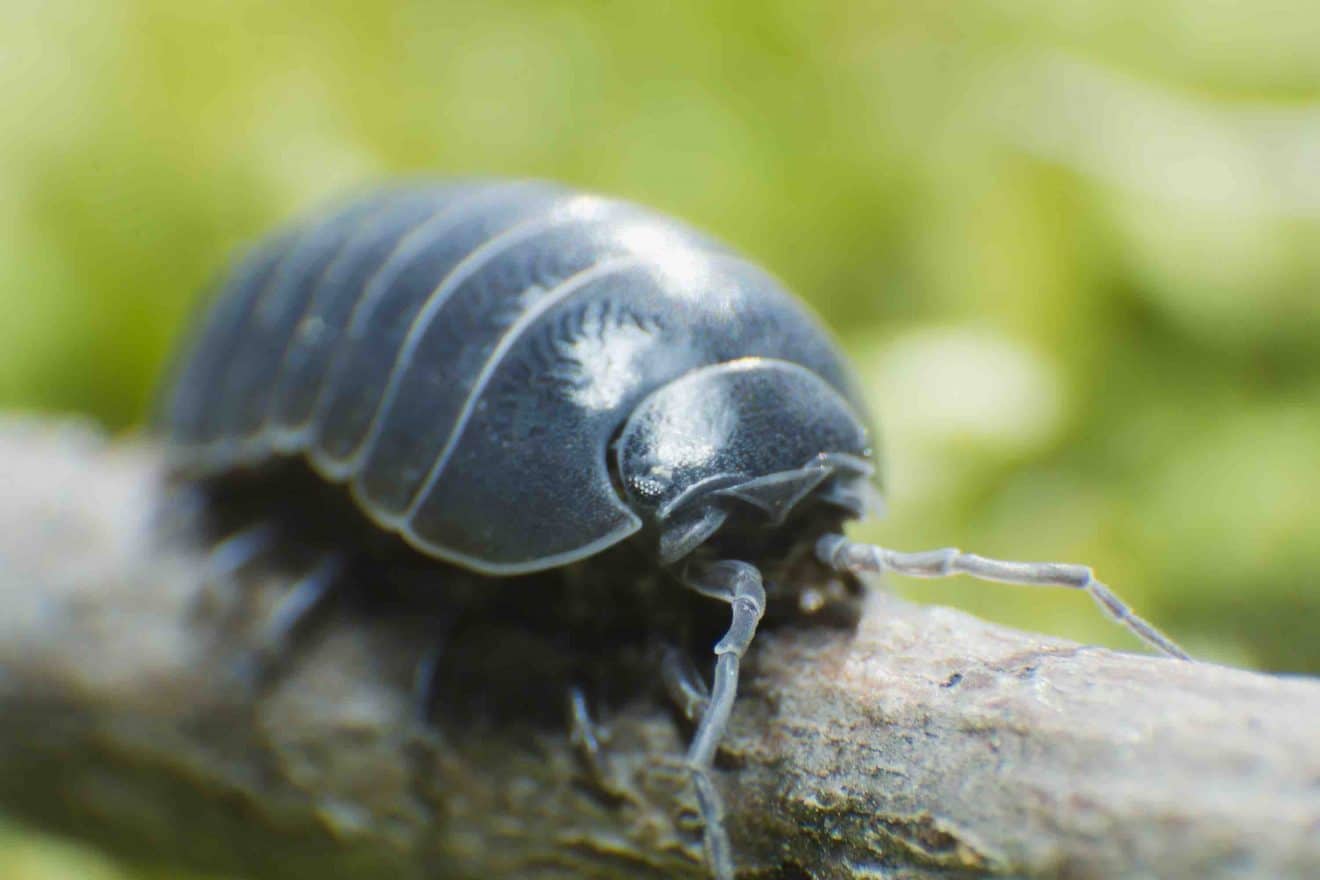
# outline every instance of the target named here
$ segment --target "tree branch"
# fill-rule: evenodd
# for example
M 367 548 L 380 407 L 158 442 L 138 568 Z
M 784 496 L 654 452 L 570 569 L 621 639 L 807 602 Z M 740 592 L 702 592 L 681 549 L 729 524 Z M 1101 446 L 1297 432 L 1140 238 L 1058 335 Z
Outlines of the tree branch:
M 197 611 L 207 549 L 153 515 L 163 493 L 157 454 L 145 443 L 108 443 L 88 429 L 10 418 L 0 430 L 0 807 L 26 820 L 153 861 L 271 878 L 594 877 L 702 877 L 690 792 L 680 763 L 685 732 L 660 701 L 636 699 L 611 707 L 602 727 L 613 795 L 594 790 L 564 727 L 450 724 L 437 736 L 410 721 L 410 670 L 427 645 L 424 626 L 379 615 L 334 615 L 270 689 L 256 696 L 229 673 L 254 643 L 258 613 L 240 615 L 237 634 Z M 810 626 L 767 633 L 754 646 L 717 779 L 726 799 L 738 863 L 748 877 L 1302 878 L 1320 874 L 1320 683 L 1088 648 L 992 626 L 950 609 L 916 607 L 876 592 L 856 632 Z M 275 598 L 288 575 L 275 570 L 258 594 Z

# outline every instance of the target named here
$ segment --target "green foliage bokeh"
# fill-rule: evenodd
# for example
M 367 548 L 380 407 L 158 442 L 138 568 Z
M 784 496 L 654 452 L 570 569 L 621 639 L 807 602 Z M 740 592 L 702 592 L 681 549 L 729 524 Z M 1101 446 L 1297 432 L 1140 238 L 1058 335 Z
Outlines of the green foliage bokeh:
M 904 548 L 956 543 L 991 555 L 1087 561 L 1139 608 L 1203 656 L 1269 669 L 1320 672 L 1320 100 L 1320 6 L 1301 0 L 1216 5 L 1192 0 L 969 0 L 965 2 L 396 2 L 221 2 L 217 0 L 2 0 L 0 25 L 0 407 L 88 412 L 117 430 L 141 422 L 163 363 L 207 277 L 245 240 L 335 194 L 391 175 L 485 173 L 552 177 L 656 205 L 717 234 L 776 272 L 823 313 L 854 357 L 883 426 L 891 518 L 861 532 Z M 999 619 L 1105 644 L 1132 646 L 1080 597 L 962 583 L 904 589 Z
M 499 3 L 10 2 L 0 15 L 0 221 L 0 405 L 89 412 L 116 429 L 141 421 L 161 369 L 203 283 L 241 243 L 345 190 L 394 175 L 485 173 L 552 177 L 647 202 L 705 227 L 771 268 L 819 309 L 854 355 L 884 428 L 892 518 L 866 533 L 907 545 L 954 541 L 1001 555 L 1084 559 L 1200 651 L 1265 667 L 1320 670 L 1320 596 L 1313 577 L 1320 557 L 1320 185 L 1320 54 L 1311 50 L 1320 12 L 1300 0 L 1247 7 L 1189 2 L 761 3 Z M 1079 598 L 979 587 L 955 588 L 972 607 L 1087 639 L 1124 644 Z

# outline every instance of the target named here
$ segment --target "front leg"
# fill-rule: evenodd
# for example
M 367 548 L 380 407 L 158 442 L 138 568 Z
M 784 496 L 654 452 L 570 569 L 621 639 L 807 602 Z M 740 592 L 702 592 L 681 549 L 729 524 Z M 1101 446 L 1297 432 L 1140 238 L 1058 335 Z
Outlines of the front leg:
M 705 827 L 704 836 L 707 859 L 717 880 L 733 880 L 734 866 L 729 838 L 723 820 L 723 806 L 710 776 L 718 746 L 725 734 L 737 691 L 740 663 L 754 637 L 767 602 L 760 572 L 750 564 L 735 560 L 688 567 L 683 581 L 693 590 L 731 604 L 732 618 L 729 629 L 713 650 L 717 658 L 712 689 L 686 757 L 686 762 L 697 796 L 699 810 Z

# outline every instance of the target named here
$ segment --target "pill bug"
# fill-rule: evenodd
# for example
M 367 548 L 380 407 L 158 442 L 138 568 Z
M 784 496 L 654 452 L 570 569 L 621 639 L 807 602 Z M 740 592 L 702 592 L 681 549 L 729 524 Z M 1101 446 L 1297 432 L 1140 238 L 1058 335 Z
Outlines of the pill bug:
M 994 561 L 951 549 L 906 554 L 849 541 L 841 533 L 843 522 L 866 515 L 880 485 L 869 417 L 846 360 L 819 321 L 770 275 L 699 232 L 636 205 L 538 181 L 477 180 L 400 186 L 356 198 L 259 241 L 229 272 L 175 369 L 157 418 L 173 470 L 183 480 L 221 480 L 277 459 L 303 460 L 325 484 L 341 486 L 369 519 L 431 559 L 501 579 L 582 563 L 629 541 L 686 587 L 731 606 L 731 624 L 718 644 L 710 690 L 686 672 L 665 671 L 690 695 L 696 728 L 686 759 L 702 818 L 707 859 L 715 877 L 732 878 L 735 865 L 710 771 L 734 703 L 740 664 L 766 607 L 763 565 L 794 546 L 838 572 L 889 571 L 923 578 L 965 573 L 999 581 L 1080 588 L 1150 645 L 1178 657 L 1182 650 L 1124 606 L 1082 566 Z M 329 578 L 328 568 L 312 580 L 314 593 Z

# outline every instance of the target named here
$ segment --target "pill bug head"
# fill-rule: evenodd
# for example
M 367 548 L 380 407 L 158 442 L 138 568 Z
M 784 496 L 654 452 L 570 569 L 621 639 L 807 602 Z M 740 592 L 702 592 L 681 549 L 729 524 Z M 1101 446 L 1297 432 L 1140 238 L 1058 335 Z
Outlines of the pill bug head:
M 746 358 L 697 370 L 656 390 L 642 401 L 627 420 L 614 447 L 615 465 L 625 498 L 653 536 L 660 561 L 669 565 L 689 555 L 697 548 L 729 536 L 777 532 L 791 516 L 810 509 L 832 525 L 865 515 L 875 502 L 873 453 L 867 428 L 847 400 L 822 379 L 799 365 L 767 358 Z

